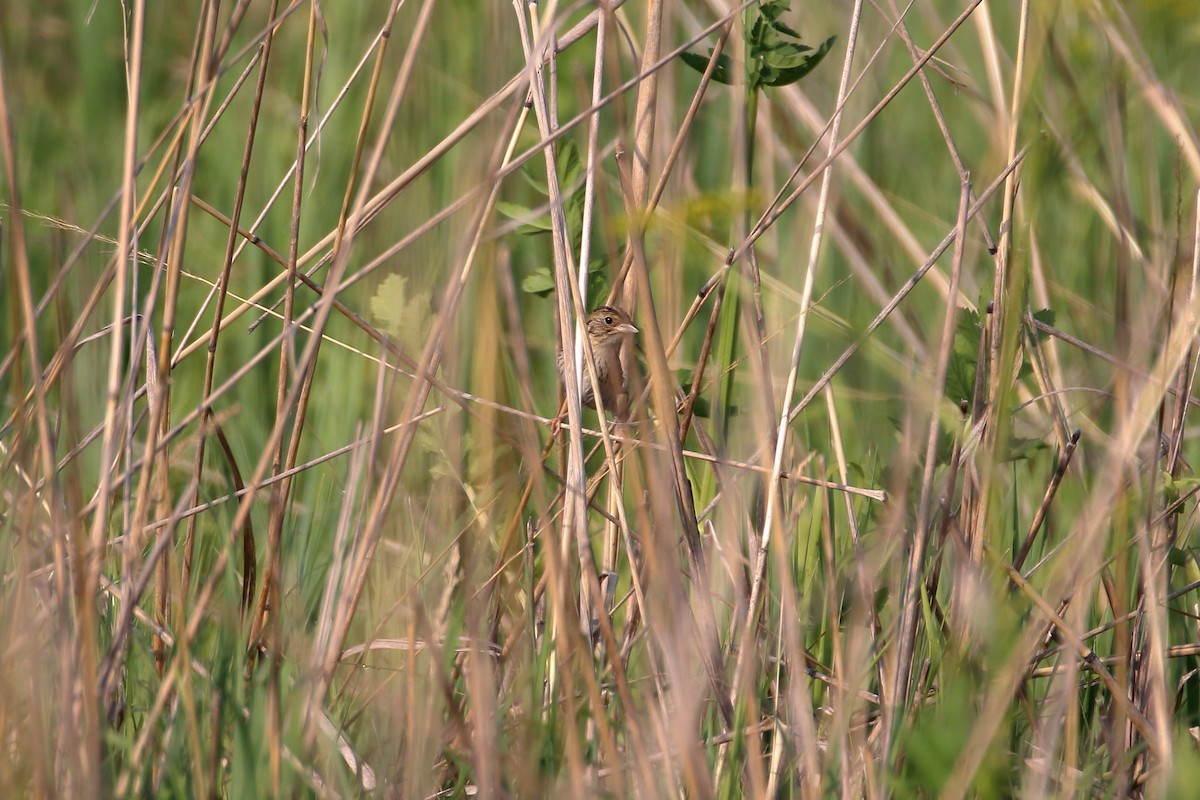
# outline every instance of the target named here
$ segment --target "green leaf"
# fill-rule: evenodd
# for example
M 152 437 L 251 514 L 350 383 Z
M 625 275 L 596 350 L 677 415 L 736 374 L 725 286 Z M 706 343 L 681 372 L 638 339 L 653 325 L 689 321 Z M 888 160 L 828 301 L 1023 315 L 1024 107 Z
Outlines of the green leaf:
M 427 290 L 413 290 L 409 288 L 407 275 L 394 274 L 389 276 L 381 283 L 370 301 L 371 313 L 380 328 L 394 338 L 406 345 L 412 346 L 423 342 L 431 315 L 431 292 Z
M 956 332 L 944 393 L 945 397 L 953 403 L 958 403 L 964 400 L 970 401 L 973 397 L 981 330 L 978 312 L 963 309 L 956 320 Z
M 821 44 L 819 48 L 811 54 L 803 57 L 802 61 L 796 65 L 791 67 L 778 69 L 777 74 L 773 75 L 770 80 L 763 81 L 765 85 L 776 87 L 789 85 L 800 80 L 814 69 L 831 49 L 836 39 L 835 35 L 831 37 Z
M 531 162 L 520 169 L 518 173 L 526 183 L 540 195 L 548 195 L 548 185 L 540 178 L 534 174 L 530 167 L 531 164 L 536 162 Z
M 495 205 L 497 211 L 511 219 L 522 219 L 533 214 L 532 209 L 517 203 L 502 201 L 498 201 Z
M 874 605 L 876 613 L 882 613 L 886 610 L 890 596 L 890 591 L 886 586 L 882 586 L 876 590 L 874 598 Z
M 536 268 L 522 279 L 521 288 L 524 292 L 541 296 L 545 296 L 553 292 L 555 285 L 553 273 L 549 267 L 544 266 Z M 608 282 L 605 267 L 605 262 L 601 259 L 594 259 L 589 262 L 589 280 L 588 287 L 589 297 L 595 298 L 607 296 L 608 291 Z
M 750 27 L 746 37 L 747 49 L 750 58 L 758 59 L 764 50 L 780 40 L 779 33 L 763 17 L 759 16 Z
M 1163 480 L 1163 485 L 1165 489 L 1178 492 L 1185 492 L 1193 489 L 1200 485 L 1200 477 L 1194 476 L 1186 476 L 1174 477 L 1169 472 L 1163 471 L 1160 473 Z
M 1033 319 L 1042 324 L 1053 327 L 1055 324 L 1056 315 L 1054 310 L 1049 308 L 1035 310 L 1032 315 Z M 1039 328 L 1033 327 L 1033 334 L 1038 342 L 1046 339 L 1049 334 Z
M 847 478 L 853 482 L 861 482 L 866 480 L 867 474 L 864 468 L 856 462 L 852 461 L 847 461 Z M 840 477 L 836 473 L 831 470 L 830 474 L 831 480 L 840 481 Z
M 798 32 L 791 28 L 781 21 L 773 19 L 771 21 L 771 25 L 775 30 L 792 38 L 799 40 L 801 35 Z
M 601 258 L 590 259 L 588 266 L 588 294 L 589 298 L 599 298 L 607 296 L 609 287 L 606 269 L 606 262 Z
M 974 394 L 974 388 L 976 369 L 975 356 L 968 358 L 956 352 L 952 354 L 948 368 L 944 392 L 946 399 L 954 403 L 959 403 L 965 400 L 970 402 Z
M 606 297 L 608 293 L 609 285 L 606 273 L 602 269 L 601 271 L 589 272 L 588 290 L 590 298 L 597 298 Z
M 582 182 L 582 177 L 584 170 L 584 165 L 577 147 L 572 141 L 564 139 L 558 142 L 555 159 L 560 188 L 564 193 L 573 190 L 577 190 Z
M 548 214 L 541 217 L 537 218 L 530 222 L 518 226 L 517 232 L 523 235 L 531 236 L 545 234 L 551 232 L 551 223 Z
M 522 291 L 532 294 L 545 295 L 553 291 L 555 285 L 553 276 L 548 268 L 542 266 L 524 277 L 521 284 Z
M 802 45 L 790 43 L 782 43 L 764 52 L 764 61 L 768 64 L 781 70 L 789 69 L 806 64 L 810 57 L 806 53 L 810 52 L 812 48 Z
M 799 33 L 781 20 L 781 15 L 790 8 L 791 0 L 763 0 L 751 11 L 747 12 L 744 36 L 746 59 L 746 84 L 753 91 L 765 86 L 784 86 L 798 81 L 814 69 L 831 49 L 836 37 L 829 37 L 816 51 L 801 42 Z M 714 80 L 724 84 L 732 83 L 733 75 L 732 61 L 723 53 L 719 58 L 713 74 Z M 696 71 L 705 72 L 713 51 L 709 49 L 709 59 L 693 52 L 682 53 L 681 58 Z
M 728 55 L 722 53 L 718 58 L 712 76 L 712 80 L 725 85 L 731 85 L 733 81 L 733 64 Z M 689 66 L 701 74 L 705 72 L 714 50 L 710 48 L 708 57 L 695 53 L 686 51 L 680 54 L 680 58 Z
M 763 0 L 759 3 L 758 10 L 761 17 L 773 22 L 777 20 L 782 13 L 790 9 L 791 0 Z
M 696 400 L 693 410 L 694 417 L 708 419 L 712 417 L 711 405 L 708 399 L 701 394 Z M 739 411 L 738 406 L 732 406 L 729 410 L 730 416 L 736 415 Z
M 584 205 L 583 179 L 584 165 L 577 148 L 573 142 L 563 140 L 556 149 L 555 167 L 559 185 L 564 193 L 563 204 L 565 220 L 576 250 L 581 236 Z M 528 207 L 513 202 L 498 202 L 495 207 L 502 214 L 521 223 L 517 230 L 524 235 L 535 235 L 548 233 L 553 230 L 552 215 L 548 212 L 536 214 Z M 548 196 L 548 188 L 530 175 L 527 170 L 522 170 L 522 174 L 540 195 Z
M 1050 449 L 1045 441 L 1040 439 L 1026 439 L 1014 436 L 1009 439 L 1006 460 L 1011 462 L 1031 459 L 1037 452 Z
M 579 252 L 581 246 L 583 225 L 585 193 L 581 188 L 564 199 L 564 214 L 573 252 Z
M 547 213 L 535 215 L 532 210 L 519 204 L 508 202 L 496 202 L 496 210 L 508 218 L 522 222 L 517 230 L 521 233 L 527 235 L 543 234 L 552 231 L 551 216 Z

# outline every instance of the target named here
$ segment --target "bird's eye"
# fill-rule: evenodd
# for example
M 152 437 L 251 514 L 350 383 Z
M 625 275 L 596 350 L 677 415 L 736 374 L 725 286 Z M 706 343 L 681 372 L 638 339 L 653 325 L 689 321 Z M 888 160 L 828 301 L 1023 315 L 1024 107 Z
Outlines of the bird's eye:
M 605 324 L 611 326 L 613 323 L 613 317 L 611 316 L 606 316 L 604 319 Z

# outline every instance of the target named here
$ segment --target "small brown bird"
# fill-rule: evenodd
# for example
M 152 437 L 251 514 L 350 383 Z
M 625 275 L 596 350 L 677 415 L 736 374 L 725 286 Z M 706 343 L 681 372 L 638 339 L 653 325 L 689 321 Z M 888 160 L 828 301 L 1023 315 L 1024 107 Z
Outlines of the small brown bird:
M 603 306 L 588 314 L 586 328 L 593 354 L 603 405 L 619 417 L 624 414 L 625 392 L 625 382 L 620 359 L 620 349 L 624 338 L 638 332 L 629 315 L 621 309 L 611 306 Z M 583 387 L 582 402 L 585 407 L 594 406 L 594 394 L 585 363 L 582 382 Z M 564 375 L 562 351 L 558 355 L 558 368 L 561 381 Z

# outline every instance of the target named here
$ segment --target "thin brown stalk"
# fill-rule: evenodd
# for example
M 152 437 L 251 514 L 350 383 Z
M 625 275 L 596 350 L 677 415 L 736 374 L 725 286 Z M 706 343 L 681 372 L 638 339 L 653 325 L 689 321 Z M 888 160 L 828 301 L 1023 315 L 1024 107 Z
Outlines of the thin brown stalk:
M 280 584 L 282 531 L 290 497 L 291 481 L 286 479 L 271 489 L 264 564 L 265 570 L 257 613 L 250 626 L 251 665 L 263 635 L 270 640 L 270 668 L 267 685 L 266 738 L 268 766 L 273 794 L 281 792 L 281 770 L 280 757 L 283 721 L 281 717 L 280 680 L 282 658 L 279 621 L 283 611 Z M 306 139 L 315 91 L 314 59 L 318 29 L 324 27 L 317 4 L 311 3 L 309 9 L 297 136 L 287 264 L 289 278 L 285 285 L 283 325 L 290 328 L 294 320 L 297 264 L 304 193 Z M 295 357 L 295 342 L 290 336 L 280 344 L 276 386 L 276 417 L 288 416 L 288 383 L 300 380 L 301 389 L 292 412 L 292 427 L 286 457 L 282 452 L 282 439 L 274 448 L 270 473 L 276 475 L 295 464 L 306 419 L 319 349 L 314 350 L 312 368 L 297 377 L 289 372 Z M 414 50 L 422 38 L 419 26 L 410 45 Z M 364 116 L 368 113 L 374 94 L 372 85 L 365 105 Z M 365 120 L 355 150 L 361 151 Z M 316 347 L 320 346 L 322 337 L 316 337 Z M 353 171 L 348 183 L 354 180 Z
M 933 90 L 927 72 L 923 69 L 917 74 L 931 111 L 955 168 L 963 182 L 969 179 L 968 170 L 962 159 L 940 104 Z M 895 0 L 888 0 L 888 5 L 897 21 L 894 29 L 899 35 L 914 62 L 919 59 L 920 53 L 909 32 L 904 13 L 899 10 Z M 996 246 L 986 219 L 981 217 L 977 221 L 989 252 L 996 252 Z M 994 36 L 988 40 L 995 42 Z M 951 302 L 957 302 L 952 297 Z
M 885 731 L 883 752 L 890 756 L 894 725 L 903 717 L 910 700 L 910 678 L 916 646 L 918 617 L 921 603 L 918 595 L 924 584 L 922 579 L 933 511 L 933 491 L 938 437 L 940 429 L 940 406 L 952 352 L 956 327 L 957 305 L 954 300 L 962 271 L 968 210 L 972 193 L 969 179 L 964 179 L 961 188 L 949 298 L 944 318 L 938 360 L 924 399 L 930 411 L 930 421 L 924 456 L 921 490 L 917 516 L 911 540 L 899 609 L 900 619 L 897 626 L 896 639 L 897 644 L 896 669 L 890 694 L 895 707 L 891 711 L 891 723 Z
M 250 510 L 252 501 L 266 474 L 272 454 L 282 439 L 287 414 L 277 419 L 249 483 L 251 488 L 238 507 L 231 530 L 240 530 Z M 222 550 L 215 561 L 209 579 L 196 598 L 194 608 L 181 637 L 194 638 L 203 619 L 203 615 L 216 590 L 216 585 L 227 564 L 228 550 Z M 317 303 L 313 326 L 315 335 L 310 339 L 298 361 L 298 374 L 302 375 L 313 368 L 320 339 L 330 315 L 336 291 L 330 291 Z M 148 715 L 148 721 L 152 722 L 163 710 L 170 690 L 179 672 L 173 661 L 171 670 L 167 674 Z M 330 276 L 330 285 L 339 288 L 347 260 L 341 258 L 334 261 Z M 145 732 L 136 742 L 133 757 L 135 762 L 144 757 L 152 724 L 148 724 Z M 290 411 L 298 400 L 302 385 L 294 384 L 284 405 Z M 397 90 L 402 91 L 404 80 L 398 82 Z M 127 787 L 129 783 L 123 779 L 122 786 Z M 412 441 L 402 436 L 401 441 Z M 372 175 L 364 179 L 369 183 Z
M 1070 437 L 1058 460 L 1057 465 L 1024 539 L 1012 562 L 1013 568 L 1020 572 L 1023 567 L 1024 563 L 1047 516 L 1049 508 L 1066 473 L 1081 435 L 1081 431 L 1076 429 Z
M 686 545 L 693 581 L 700 589 L 697 595 L 701 636 L 700 655 L 716 697 L 717 705 L 727 728 L 733 724 L 733 705 L 728 696 L 720 653 L 719 636 L 708 590 L 709 582 L 691 488 L 683 458 L 673 392 L 669 382 L 671 374 L 655 311 L 654 300 L 639 227 L 635 226 L 630 229 L 628 245 L 634 252 L 633 275 L 641 313 L 643 339 L 650 364 L 651 392 L 661 444 L 668 449 L 675 502 Z M 627 216 L 637 220 L 642 212 L 632 195 L 626 167 L 619 157 L 618 161 Z
M 573 521 L 584 591 L 581 598 L 585 612 L 584 621 L 589 634 L 593 620 L 597 624 L 616 677 L 617 686 L 623 705 L 631 711 L 634 707 L 622 664 L 619 660 L 620 651 L 603 600 L 603 595 L 587 534 L 586 513 L 591 494 L 585 490 L 578 499 L 579 519 L 570 521 L 572 494 L 583 480 L 573 481 L 571 469 L 575 467 L 575 454 L 582 454 L 582 438 L 573 431 L 568 452 L 569 467 L 564 499 L 562 540 L 564 547 L 571 541 Z M 568 292 L 576 321 L 586 316 L 579 285 L 586 281 L 586 264 L 579 264 L 579 277 L 572 281 L 570 251 L 567 245 L 565 221 L 562 216 L 562 202 L 552 153 L 547 149 L 546 154 L 552 212 L 557 212 L 555 243 L 555 267 L 560 329 L 564 353 L 570 337 L 568 325 L 567 296 Z M 541 77 L 533 82 L 532 95 L 540 132 L 545 139 L 554 125 L 555 107 L 547 102 Z M 617 754 L 615 742 L 602 705 L 593 702 L 594 715 L 602 746 L 609 760 L 614 762 Z M 603 424 L 604 410 L 590 342 L 577 327 L 578 336 L 594 391 L 598 414 Z M 620 475 L 616 453 L 606 428 L 601 424 L 601 438 L 612 475 Z M 569 414 L 574 412 L 579 399 L 570 376 L 571 366 L 564 358 L 564 384 L 567 388 Z M 631 738 L 638 753 L 643 750 L 641 728 L 631 714 Z M 622 502 L 614 504 L 622 528 L 628 538 L 628 526 Z M 589 670 L 584 683 L 590 688 L 594 683 Z M 578 459 L 579 477 L 583 476 L 583 460 Z M 530 47 L 523 41 L 529 60 Z M 643 778 L 649 778 L 649 772 L 643 772 Z M 561 616 L 556 614 L 556 620 L 566 620 Z M 551 69 L 556 62 L 551 58 Z
M 213 330 L 208 349 L 201 395 L 207 395 L 212 391 L 216 362 L 216 355 L 220 331 L 218 327 L 225 304 L 234 256 L 234 249 L 238 241 L 239 225 L 248 181 L 250 162 L 253 152 L 274 37 L 272 27 L 261 45 L 261 57 L 258 61 L 258 74 L 252 106 L 247 125 L 247 131 L 221 271 L 215 287 L 216 307 L 213 313 Z M 186 592 L 191 583 L 196 524 L 193 516 L 189 521 L 185 532 L 180 591 Z M 193 466 L 193 481 L 198 485 L 201 477 L 206 447 L 206 437 L 199 438 Z M 247 571 L 243 595 L 243 611 L 253 595 L 253 589 L 246 595 L 245 588 L 252 583 L 253 571 Z M 244 534 L 244 545 L 254 549 L 252 533 L 248 528 Z M 273 0 L 268 17 L 274 18 L 278 10 L 278 0 Z M 235 464 L 227 445 L 223 442 L 227 463 Z M 241 481 L 240 472 L 235 471 L 236 480 Z
M 282 610 L 278 582 L 280 541 L 284 516 L 290 495 L 290 479 L 285 480 L 271 487 L 263 583 L 257 607 L 249 625 L 247 640 L 250 664 L 254 663 L 264 636 L 273 635 L 271 676 L 269 682 L 269 704 L 274 704 L 278 691 L 278 627 L 273 624 Z M 294 163 L 294 179 L 286 266 L 290 275 L 285 287 L 283 325 L 290 328 L 295 320 L 296 259 L 299 246 L 301 213 L 303 209 L 306 141 L 314 89 L 314 58 L 318 25 L 318 13 L 315 5 L 310 5 L 300 94 L 301 100 L 297 124 L 297 142 Z M 289 337 L 281 342 L 276 380 L 275 414 L 277 419 L 287 415 L 285 408 L 290 381 L 299 380 L 303 385 L 297 404 L 288 441 L 288 462 L 285 467 L 281 442 L 274 452 L 270 471 L 273 476 L 293 467 L 305 421 L 314 370 L 294 378 L 289 370 L 295 359 L 295 341 Z M 268 746 L 273 787 L 278 791 L 279 766 L 278 727 L 280 723 L 277 714 L 270 713 L 268 719 Z M 221 302 L 214 317 L 214 344 L 218 332 Z M 236 236 L 236 226 L 230 225 L 230 239 Z M 272 629 L 270 634 L 265 633 L 269 621 Z M 268 616 L 268 607 L 274 612 Z
M 869 339 L 887 317 L 891 314 L 957 238 L 958 230 L 955 226 L 932 252 L 929 257 L 906 282 L 903 288 L 899 290 L 865 329 L 858 339 L 844 351 L 813 385 L 798 404 L 792 409 L 789 422 L 798 416 L 858 349 Z M 1020 163 L 1028 152 L 1028 146 L 1020 152 L 979 196 L 968 212 L 968 220 L 975 216 L 1004 182 L 1007 177 Z

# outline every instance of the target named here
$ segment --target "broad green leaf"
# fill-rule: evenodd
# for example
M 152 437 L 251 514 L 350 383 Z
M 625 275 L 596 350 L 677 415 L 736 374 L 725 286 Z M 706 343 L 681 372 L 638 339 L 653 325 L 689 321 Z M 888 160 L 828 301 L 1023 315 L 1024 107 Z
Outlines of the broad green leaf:
M 975 356 L 966 357 L 957 351 L 952 353 L 947 372 L 944 394 L 947 400 L 956 403 L 963 401 L 969 401 L 973 398 L 976 369 Z
M 394 338 L 407 346 L 419 345 L 424 339 L 431 315 L 431 292 L 427 289 L 410 289 L 407 276 L 394 274 L 387 277 L 379 286 L 370 302 L 371 313 L 380 328 Z
M 518 220 L 522 220 L 533 215 L 533 211 L 529 207 L 516 203 L 504 201 L 498 201 L 495 205 L 496 210 L 507 218 Z
M 772 21 L 777 20 L 779 16 L 790 8 L 790 0 L 762 0 L 758 6 L 758 11 L 762 18 Z
M 531 168 L 531 164 L 539 162 L 531 162 L 520 169 L 518 173 L 527 184 L 539 194 L 544 196 L 548 194 L 548 186 L 545 181 L 533 173 Z
M 1186 476 L 1174 477 L 1169 472 L 1163 471 L 1161 474 L 1165 488 L 1178 491 L 1189 491 L 1200 485 L 1200 477 L 1194 476 Z
M 546 233 L 552 230 L 550 215 L 546 213 L 535 215 L 532 210 L 519 204 L 501 201 L 496 203 L 496 210 L 504 216 L 522 222 L 517 231 L 527 235 Z
M 958 403 L 964 400 L 970 401 L 973 396 L 981 331 L 978 313 L 965 309 L 960 311 L 956 323 L 956 331 L 944 393 L 946 398 L 952 402 Z
M 732 60 L 723 52 L 718 58 L 712 77 L 714 81 L 726 85 L 731 85 L 733 81 L 733 67 Z M 680 58 L 690 67 L 702 74 L 706 71 L 713 51 L 711 48 L 708 56 L 703 56 L 697 53 L 686 51 L 680 54 Z
M 607 296 L 609 288 L 607 276 L 604 270 L 589 272 L 588 290 L 590 298 L 602 298 Z
M 772 66 L 782 70 L 789 69 L 806 64 L 811 56 L 805 54 L 813 49 L 803 45 L 785 43 L 774 47 L 764 53 L 764 61 Z
M 796 66 L 780 70 L 769 82 L 764 84 L 775 87 L 789 85 L 798 81 L 804 77 L 816 67 L 831 49 L 837 37 L 830 37 L 815 51 L 804 58 L 802 63 Z
M 580 187 L 584 170 L 584 165 L 577 147 L 572 141 L 564 139 L 559 141 L 556 150 L 556 167 L 560 188 L 565 192 L 572 191 Z
M 555 285 L 553 276 L 548 268 L 542 267 L 527 275 L 523 278 L 521 286 L 523 292 L 533 294 L 544 295 L 553 291 Z

